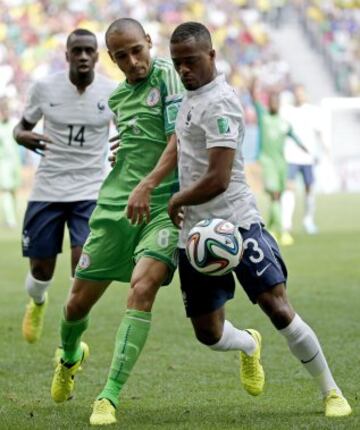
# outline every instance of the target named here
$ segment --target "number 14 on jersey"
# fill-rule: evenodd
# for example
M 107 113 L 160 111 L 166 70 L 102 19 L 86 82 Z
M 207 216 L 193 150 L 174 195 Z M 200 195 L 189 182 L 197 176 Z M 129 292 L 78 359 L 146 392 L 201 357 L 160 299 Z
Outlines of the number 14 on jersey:
M 79 126 L 79 127 L 72 125 L 68 125 L 69 130 L 68 141 L 68 145 L 71 146 L 77 143 L 81 147 L 84 145 L 85 141 L 85 126 Z

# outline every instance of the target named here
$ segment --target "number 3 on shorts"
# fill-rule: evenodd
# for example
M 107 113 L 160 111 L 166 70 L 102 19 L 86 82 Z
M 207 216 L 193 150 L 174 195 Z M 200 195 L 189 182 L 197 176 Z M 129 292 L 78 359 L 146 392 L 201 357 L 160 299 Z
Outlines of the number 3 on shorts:
M 260 247 L 259 246 L 258 241 L 252 238 L 249 238 L 244 241 L 243 246 L 244 250 L 246 250 L 251 244 L 251 248 L 253 253 L 249 258 L 250 261 L 256 264 L 257 263 L 261 262 L 264 258 L 264 253 Z
M 166 228 L 164 229 L 159 230 L 157 238 L 157 242 L 158 244 L 161 248 L 165 248 L 168 247 L 169 243 L 170 232 L 169 229 Z

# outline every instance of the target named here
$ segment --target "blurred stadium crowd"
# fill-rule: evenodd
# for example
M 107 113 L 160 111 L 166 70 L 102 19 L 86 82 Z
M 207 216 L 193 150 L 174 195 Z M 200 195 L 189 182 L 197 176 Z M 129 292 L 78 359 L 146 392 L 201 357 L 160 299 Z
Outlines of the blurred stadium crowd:
M 290 84 L 287 64 L 276 55 L 269 36 L 269 24 L 279 26 L 284 18 L 284 11 L 289 2 L 285 0 L 214 0 L 210 2 L 181 0 L 170 2 L 163 0 L 91 0 L 79 0 L 75 2 L 68 0 L 0 0 L 2 19 L 0 26 L 0 94 L 21 100 L 30 80 L 38 78 L 64 67 L 64 42 L 67 34 L 76 27 L 85 27 L 98 34 L 101 47 L 101 69 L 112 77 L 116 72 L 108 60 L 103 44 L 103 32 L 111 21 L 120 16 L 130 16 L 143 22 L 154 40 L 157 51 L 160 55 L 167 55 L 167 41 L 172 28 L 182 21 L 191 20 L 205 21 L 211 29 L 215 45 L 221 56 L 221 66 L 236 87 L 245 88 L 249 74 L 256 74 L 268 85 L 286 86 Z M 351 95 L 359 94 L 360 34 L 360 11 L 355 1 L 340 1 L 299 0 L 294 2 L 306 32 L 314 47 L 320 50 L 332 71 L 338 88 L 341 92 Z
M 360 0 L 354 0 L 333 1 L 325 0 L 309 0 L 305 1 L 299 0 L 297 3 L 297 8 L 305 34 L 306 34 L 312 47 L 318 51 L 323 56 L 326 66 L 331 72 L 334 82 L 336 88 L 339 92 L 348 96 L 360 96 Z
M 66 67 L 64 49 L 67 34 L 77 27 L 87 28 L 97 34 L 100 46 L 100 62 L 98 70 L 117 80 L 122 78 L 108 57 L 104 44 L 104 32 L 111 21 L 121 16 L 130 16 L 141 21 L 153 39 L 156 55 L 168 56 L 168 42 L 171 31 L 178 23 L 189 20 L 202 21 L 211 29 L 213 40 L 218 53 L 218 63 L 232 84 L 238 89 L 244 106 L 247 125 L 247 139 L 254 143 L 248 146 L 250 153 L 244 155 L 252 160 L 256 151 L 257 128 L 255 115 L 248 89 L 251 78 L 256 77 L 264 89 L 263 100 L 266 105 L 268 89 L 289 90 L 293 86 L 289 66 L 284 58 L 280 58 L 271 40 L 271 31 L 285 23 L 288 18 L 290 8 L 293 17 L 295 12 L 313 48 L 321 53 L 328 69 L 330 68 L 337 90 L 344 95 L 360 95 L 360 0 L 329 1 L 325 0 L 214 0 L 179 0 L 175 1 L 155 0 L 71 0 L 0 0 L 2 19 L 0 23 L 0 98 L 8 98 L 13 116 L 19 117 L 30 82 Z

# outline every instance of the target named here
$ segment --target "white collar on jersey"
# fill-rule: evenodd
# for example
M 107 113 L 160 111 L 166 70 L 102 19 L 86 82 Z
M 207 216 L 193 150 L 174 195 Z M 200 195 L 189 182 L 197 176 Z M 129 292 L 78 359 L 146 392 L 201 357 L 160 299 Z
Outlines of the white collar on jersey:
M 207 84 L 195 90 L 188 90 L 187 93 L 188 97 L 196 96 L 207 92 L 212 89 L 219 84 L 225 82 L 225 75 L 222 73 L 217 75 L 214 79 Z

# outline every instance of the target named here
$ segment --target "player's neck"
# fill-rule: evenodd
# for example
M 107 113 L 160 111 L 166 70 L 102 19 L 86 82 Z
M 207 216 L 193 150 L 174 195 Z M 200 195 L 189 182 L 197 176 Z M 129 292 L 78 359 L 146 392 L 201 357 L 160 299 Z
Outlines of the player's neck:
M 79 93 L 83 93 L 86 89 L 86 87 L 90 85 L 93 81 L 95 76 L 94 71 L 92 71 L 87 74 L 79 75 L 70 73 L 72 72 L 70 70 L 69 74 L 69 78 L 71 82 L 77 89 Z

